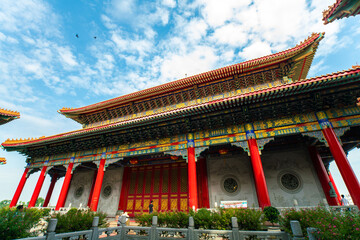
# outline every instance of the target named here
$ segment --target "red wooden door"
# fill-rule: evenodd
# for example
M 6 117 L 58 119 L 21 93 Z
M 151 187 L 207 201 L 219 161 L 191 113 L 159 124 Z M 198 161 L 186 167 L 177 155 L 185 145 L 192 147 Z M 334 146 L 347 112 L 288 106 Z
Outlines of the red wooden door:
M 151 200 L 153 199 L 154 211 L 168 211 L 172 210 L 183 211 L 188 211 L 188 186 L 187 167 L 186 163 L 175 163 L 171 164 L 155 165 L 136 167 L 131 167 L 126 170 L 128 174 L 124 174 L 123 185 L 123 189 L 121 198 L 124 203 L 119 205 L 131 216 L 147 212 Z

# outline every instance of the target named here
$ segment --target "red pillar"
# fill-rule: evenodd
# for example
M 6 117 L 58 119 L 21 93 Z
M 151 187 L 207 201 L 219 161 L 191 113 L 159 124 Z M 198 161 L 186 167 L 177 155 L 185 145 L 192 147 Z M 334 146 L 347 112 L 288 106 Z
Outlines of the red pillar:
M 43 204 L 43 207 L 47 207 L 51 197 L 55 184 L 57 180 L 57 174 L 55 173 L 52 177 L 50 185 L 46 196 L 45 200 Z
M 189 194 L 189 208 L 197 210 L 198 206 L 197 186 L 196 171 L 195 152 L 193 135 L 192 134 L 188 134 L 188 140 L 187 138 L 188 144 L 188 150 L 187 148 L 188 154 L 188 174 Z
M 336 193 L 339 204 L 341 203 L 341 196 L 338 190 L 333 178 L 331 173 L 329 172 L 331 171 L 328 171 L 328 175 L 331 182 L 334 188 L 335 192 Z
M 103 180 L 105 163 L 106 159 L 104 158 L 103 157 L 100 161 L 100 164 L 98 170 L 95 184 L 91 201 L 90 208 L 93 211 L 97 211 L 98 204 L 101 191 L 102 184 Z
M 9 207 L 11 208 L 12 207 L 16 206 L 17 203 L 22 191 L 27 179 L 27 174 L 29 170 L 29 168 L 25 168 L 25 169 L 20 181 L 15 193 L 13 197 Z
M 126 207 L 128 193 L 130 181 L 129 180 L 130 172 L 130 168 L 128 167 L 124 167 L 122 185 L 120 197 L 118 210 L 122 210 L 125 212 L 127 205 Z
M 357 205 L 360 209 L 360 185 L 356 176 L 347 158 L 345 153 L 334 132 L 331 124 L 326 117 L 325 113 L 321 112 L 316 114 L 319 123 L 322 129 L 323 134 L 328 144 L 333 157 L 338 168 L 355 205 Z
M 262 209 L 267 206 L 271 206 L 271 204 L 269 196 L 265 178 L 261 160 L 259 151 L 255 137 L 254 131 L 251 124 L 247 124 L 246 136 L 250 153 L 251 160 L 253 171 L 258 201 L 259 205 Z
M 95 170 L 94 173 L 93 180 L 91 186 L 90 193 L 88 198 L 87 207 L 90 207 L 91 202 L 94 188 L 95 183 L 97 174 L 97 170 Z
M 69 163 L 65 177 L 61 190 L 59 198 L 55 208 L 55 211 L 58 211 L 61 207 L 65 207 L 64 206 L 68 191 L 72 176 L 72 172 L 73 166 L 74 164 L 72 159 L 72 162 Z
M 198 207 L 201 208 L 210 208 L 209 200 L 208 185 L 207 169 L 206 158 L 198 158 L 197 165 L 196 163 L 197 177 L 197 183 L 198 197 Z
M 316 147 L 312 146 L 313 147 L 309 147 L 309 149 L 310 155 L 314 165 L 316 171 L 320 182 L 321 184 L 328 203 L 331 206 L 335 206 L 340 205 L 338 200 L 337 197 L 331 197 L 330 194 L 331 189 L 330 184 L 331 182 L 320 155 L 317 150 Z
M 38 198 L 40 192 L 45 178 L 47 167 L 48 166 L 43 166 L 37 183 L 34 191 L 28 206 L 28 208 L 34 207 Z

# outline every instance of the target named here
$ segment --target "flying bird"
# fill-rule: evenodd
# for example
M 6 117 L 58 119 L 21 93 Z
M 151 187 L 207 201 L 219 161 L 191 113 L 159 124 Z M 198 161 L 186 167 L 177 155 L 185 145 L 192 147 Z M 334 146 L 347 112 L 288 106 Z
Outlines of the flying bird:
M 94 40 L 95 39 L 98 37 L 94 36 Z
M 79 38 L 79 35 L 78 34 L 74 35 L 77 37 L 75 38 Z

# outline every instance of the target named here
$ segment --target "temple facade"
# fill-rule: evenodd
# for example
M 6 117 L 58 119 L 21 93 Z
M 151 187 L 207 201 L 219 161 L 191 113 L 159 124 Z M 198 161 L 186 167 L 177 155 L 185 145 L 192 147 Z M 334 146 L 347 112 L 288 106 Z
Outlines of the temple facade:
M 45 177 L 51 176 L 51 183 L 43 206 L 48 206 L 50 197 L 57 198 L 56 210 L 70 204 L 74 207 L 87 206 L 96 211 L 102 211 L 111 216 L 118 210 L 125 210 L 131 215 L 147 212 L 149 203 L 154 201 L 154 211 L 187 211 L 191 208 L 215 208 L 230 201 L 246 203 L 247 207 L 278 207 L 315 206 L 319 204 L 339 205 L 340 197 L 329 170 L 330 163 L 337 165 L 355 205 L 360 206 L 360 185 L 346 157 L 347 152 L 359 145 L 360 137 L 360 109 L 359 105 L 360 87 L 360 65 L 340 72 L 307 79 L 307 74 L 320 41 L 324 37 L 324 33 L 315 33 L 295 47 L 281 52 L 203 73 L 80 108 L 63 108 L 58 112 L 82 124 L 83 129 L 35 139 L 6 140 L 2 145 L 7 151 L 17 151 L 27 156 L 25 170 L 10 206 L 15 206 L 28 177 L 34 172 L 41 171 L 28 207 L 34 206 L 39 194 Z M 59 196 L 50 196 L 59 177 L 65 177 Z

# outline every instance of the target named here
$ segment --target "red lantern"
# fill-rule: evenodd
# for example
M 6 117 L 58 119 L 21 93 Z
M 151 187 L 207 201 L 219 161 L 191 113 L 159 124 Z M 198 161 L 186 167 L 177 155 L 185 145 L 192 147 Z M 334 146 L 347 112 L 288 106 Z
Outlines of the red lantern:
M 219 154 L 224 155 L 228 153 L 228 149 L 220 149 L 219 152 Z
M 170 156 L 171 160 L 178 160 L 179 157 L 177 156 L 171 156 L 171 158 Z
M 138 163 L 138 160 L 136 159 L 131 159 L 130 162 L 130 164 L 134 165 Z

